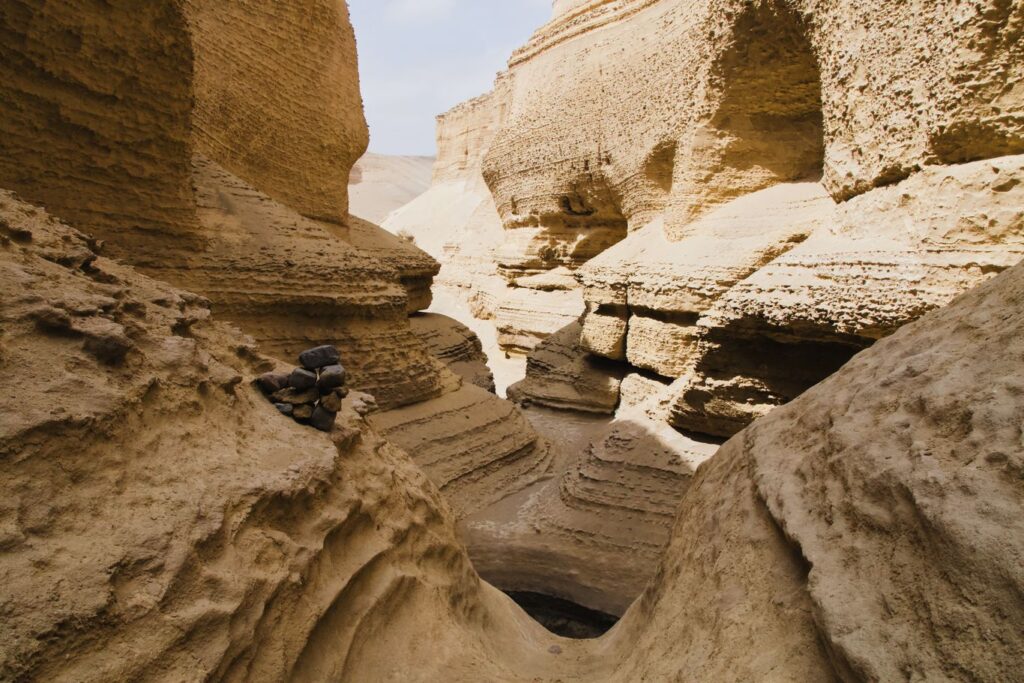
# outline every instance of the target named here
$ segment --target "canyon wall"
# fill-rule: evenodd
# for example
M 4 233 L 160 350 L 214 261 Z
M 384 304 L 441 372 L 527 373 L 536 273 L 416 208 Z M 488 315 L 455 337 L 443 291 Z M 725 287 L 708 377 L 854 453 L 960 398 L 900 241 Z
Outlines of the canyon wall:
M 0 6 L 0 93 L 0 184 L 88 231 L 93 237 L 110 242 L 111 253 L 123 258 L 130 252 L 119 244 L 130 238 L 135 261 L 171 269 L 182 262 L 181 250 L 197 249 L 190 163 L 193 52 L 183 12 L 175 2 L 111 3 L 101 14 L 86 21 L 82 17 L 96 8 L 89 0 L 58 3 L 41 0 L 13 0 Z
M 194 149 L 223 166 L 226 170 L 307 217 L 343 225 L 349 213 L 347 186 L 349 170 L 366 149 L 369 139 L 359 90 L 355 40 L 346 2 L 335 0 L 305 0 L 299 3 L 256 2 L 227 6 L 202 0 L 183 0 L 196 55 L 194 75 L 195 108 L 193 112 Z
M 586 308 L 581 324 L 568 324 L 529 354 L 526 379 L 508 391 L 519 403 L 615 414 L 616 422 L 596 437 L 547 494 L 535 498 L 508 529 L 533 559 L 564 575 L 569 597 L 615 612 L 640 590 L 670 528 L 664 516 L 688 488 L 695 468 L 724 440 L 821 381 L 875 342 L 1024 258 L 1024 179 L 1022 9 L 1015 4 L 962 2 L 890 8 L 795 1 L 692 3 L 648 0 L 555 3 L 555 17 L 510 57 L 508 77 L 515 83 L 503 123 L 489 145 L 481 167 L 507 235 L 496 259 L 502 272 L 515 268 L 556 275 L 567 270 L 582 284 Z M 474 553 L 484 575 L 524 590 L 531 579 L 484 539 Z M 563 537 L 540 550 L 526 527 Z
M 0 399 L 0 678 L 21 681 L 370 681 L 901 680 L 1013 680 L 1024 652 L 1022 525 L 1024 310 L 1020 187 L 1017 141 L 1020 10 L 1004 4 L 894 7 L 889 14 L 804 3 L 795 29 L 790 5 L 593 0 L 562 14 L 512 60 L 516 90 L 483 166 L 510 234 L 552 241 L 541 265 L 516 275 L 551 285 L 576 272 L 590 299 L 587 314 L 537 350 L 521 400 L 617 410 L 615 421 L 570 462 L 550 444 L 536 434 L 520 410 L 471 381 L 482 374 L 473 340 L 448 320 L 423 315 L 437 263 L 418 249 L 344 213 L 344 180 L 363 140 L 352 63 L 332 71 L 318 59 L 354 59 L 344 2 L 248 3 L 222 31 L 203 3 L 16 0 L 0 6 L 3 82 L 0 158 L 0 199 L 0 369 L 9 388 Z M 590 124 L 626 115 L 597 91 L 618 67 L 716 54 L 713 28 L 735 24 L 777 41 L 786 64 L 729 57 L 723 74 L 751 65 L 797 76 L 789 106 L 763 96 L 751 117 L 737 114 L 762 82 L 745 74 L 688 149 L 676 199 L 613 169 L 625 150 L 637 153 L 664 111 L 635 130 L 636 150 L 620 140 L 596 181 L 560 156 L 596 140 L 566 115 L 597 101 Z M 350 126 L 338 164 L 285 169 L 199 138 L 269 105 L 244 85 L 265 84 L 245 70 L 222 97 L 202 62 L 226 44 L 259 73 L 287 74 L 302 100 L 266 119 L 276 144 L 306 130 L 330 136 L 339 116 Z M 338 343 L 356 389 L 372 390 L 384 410 L 363 416 L 354 391 L 330 436 L 283 418 L 250 383 L 310 343 Z M 824 182 L 803 178 L 816 125 L 807 104 L 802 26 L 820 64 L 856 64 L 837 47 L 861 40 L 864 91 L 897 84 L 844 119 L 821 118 Z M 549 634 L 478 576 L 469 558 L 507 587 L 533 588 L 625 614 L 615 630 L 595 641 L 572 641 Z M 778 164 L 748 163 L 770 140 L 754 135 L 766 124 L 788 143 Z M 822 76 L 822 111 L 833 112 L 855 88 L 830 88 Z M 347 93 L 315 107 L 325 69 Z M 942 30 L 972 48 L 925 54 Z M 629 235 L 583 264 L 583 255 L 624 226 Z M 692 180 L 700 158 L 714 162 L 709 186 Z M 961 81 L 927 78 L 936 59 Z M 648 101 L 663 96 L 685 111 L 671 88 L 649 88 Z M 657 85 L 658 69 L 617 83 Z M 914 128 L 925 119 L 943 121 L 934 134 Z M 899 97 L 921 105 L 902 119 Z M 672 155 L 658 148 L 654 178 Z M 850 140 L 881 149 L 853 155 Z M 460 516 L 470 553 L 457 538 Z
M 368 137 L 358 89 L 355 46 L 345 2 L 316 0 L 283 8 L 272 2 L 255 2 L 223 12 L 214 3 L 191 1 L 158 3 L 137 14 L 128 2 L 98 8 L 90 3 L 25 2 L 6 4 L 0 14 L 5 36 L 5 115 L 0 123 L 0 181 L 91 234 L 106 254 L 141 268 L 143 272 L 206 297 L 216 315 L 254 336 L 264 351 L 284 360 L 311 346 L 330 342 L 340 347 L 352 387 L 372 394 L 383 411 L 422 403 L 439 415 L 449 411 L 454 400 L 478 419 L 447 434 L 449 444 L 465 441 L 480 460 L 462 459 L 460 468 L 438 468 L 448 475 L 474 478 L 492 497 L 544 474 L 549 450 L 535 432 L 494 395 L 481 391 L 467 404 L 462 377 L 452 372 L 410 325 L 409 315 L 430 306 L 432 281 L 440 265 L 425 252 L 370 223 L 348 215 L 346 185 L 351 167 L 363 153 Z M 514 444 L 480 438 L 475 426 L 494 423 L 518 434 Z M 498 461 L 521 466 L 522 480 L 509 481 L 496 471 Z M 419 446 L 416 429 L 402 429 L 399 446 Z
M 206 301 L 94 253 L 87 237 L 5 191 L 0 193 L 0 320 L 3 332 L 0 365 L 14 390 L 0 398 L 0 489 L 0 580 L 0 678 L 7 681 L 351 680 L 338 654 L 358 650 L 377 613 L 393 615 L 393 637 L 405 632 L 403 652 L 414 652 L 415 633 L 397 625 L 407 609 L 421 628 L 437 614 L 440 643 L 481 627 L 482 603 L 498 601 L 495 614 L 516 621 L 495 590 L 483 587 L 456 540 L 448 507 L 407 455 L 375 436 L 346 399 L 335 432 L 328 436 L 284 418 L 251 384 L 251 378 L 277 365 L 238 329 L 212 319 Z M 434 652 L 412 656 L 428 679 L 449 668 Z M 524 615 L 515 633 L 532 626 Z

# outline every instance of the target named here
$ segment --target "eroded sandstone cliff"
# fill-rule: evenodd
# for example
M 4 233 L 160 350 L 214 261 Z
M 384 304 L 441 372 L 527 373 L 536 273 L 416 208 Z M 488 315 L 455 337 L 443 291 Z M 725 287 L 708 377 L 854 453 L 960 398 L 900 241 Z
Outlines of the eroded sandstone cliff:
M 372 393 L 383 410 L 434 401 L 427 410 L 444 415 L 464 381 L 437 358 L 410 325 L 408 315 L 428 307 L 438 263 L 417 247 L 347 213 L 346 182 L 351 166 L 365 150 L 367 135 L 358 88 L 355 47 L 345 2 L 314 0 L 285 9 L 267 1 L 222 12 L 210 2 L 167 2 L 136 17 L 128 3 L 116 3 L 100 12 L 86 3 L 11 3 L 0 10 L 0 22 L 9 38 L 4 68 L 25 68 L 11 78 L 4 104 L 11 111 L 2 120 L 0 180 L 105 242 L 106 252 L 154 276 L 207 297 L 217 315 L 253 335 L 267 352 L 285 359 L 322 342 L 339 346 L 354 388 Z M 488 443 L 474 432 L 473 424 L 509 421 L 503 428 L 518 430 L 520 442 L 514 453 L 478 445 L 477 479 L 494 470 L 492 462 L 521 460 L 522 481 L 493 480 L 491 490 L 527 485 L 546 470 L 547 446 L 495 396 L 483 394 L 471 405 L 479 420 L 449 432 L 449 439 Z M 99 49 L 105 36 L 128 34 L 108 51 Z M 81 126 L 64 121 L 81 110 Z M 402 447 L 416 447 L 415 429 L 410 438 Z
M 17 390 L 0 398 L 0 488 L 0 580 L 0 678 L 15 681 L 381 680 L 407 669 L 426 682 L 481 665 L 497 679 L 512 676 L 491 656 L 464 648 L 479 633 L 505 631 L 508 646 L 521 637 L 545 639 L 540 628 L 477 577 L 455 535 L 450 509 L 409 456 L 375 435 L 347 400 L 334 433 L 329 436 L 282 418 L 251 384 L 251 378 L 277 364 L 236 328 L 213 320 L 206 301 L 96 254 L 90 239 L 5 192 L 0 193 L 0 270 L 3 372 Z M 383 664 L 373 650 L 396 637 L 407 660 Z M 467 665 L 453 665 L 436 649 L 446 641 Z M 383 617 L 388 633 L 366 639 Z
M 668 528 L 654 510 L 671 509 L 688 486 L 694 469 L 719 443 L 824 379 L 873 343 L 1024 258 L 1024 190 L 1021 181 L 1021 8 L 1003 3 L 959 3 L 888 9 L 813 2 L 696 3 L 638 0 L 555 3 L 555 17 L 510 59 L 507 110 L 481 165 L 508 237 L 500 254 L 519 253 L 528 268 L 569 268 L 582 285 L 587 308 L 581 326 L 569 324 L 530 353 L 526 379 L 508 392 L 520 402 L 617 414 L 618 424 L 595 438 L 551 490 L 524 505 L 520 518 L 566 541 L 548 544 L 548 563 L 578 578 L 574 597 L 594 599 L 595 585 L 639 590 Z M 672 467 L 647 467 L 652 443 L 662 443 L 666 423 L 683 435 L 669 439 Z M 603 560 L 572 561 L 565 543 L 585 554 L 604 544 Z M 547 242 L 547 259 L 532 258 L 528 247 L 540 234 Z M 604 595 L 600 605 L 622 604 L 627 596 Z M 618 525 L 607 510 L 633 510 Z M 508 527 L 531 552 L 536 543 Z M 645 538 L 634 530 L 661 528 Z
M 813 3 L 557 2 L 555 20 L 512 60 L 517 87 L 485 167 L 513 240 L 541 236 L 558 247 L 519 276 L 544 292 L 576 272 L 591 300 L 586 316 L 537 350 L 523 397 L 618 412 L 581 453 L 564 452 L 537 435 L 520 410 L 467 380 L 483 375 L 473 338 L 441 317 L 423 315 L 437 264 L 424 253 L 345 213 L 343 181 L 363 137 L 344 2 L 250 3 L 219 17 L 198 0 L 145 3 L 18 0 L 0 6 L 4 74 L 0 153 L 0 194 L 0 369 L 10 390 L 0 397 L 0 676 L 14 680 L 578 681 L 693 680 L 1015 680 L 1022 657 L 1024 410 L 1024 265 L 1009 268 L 1021 255 L 1018 7 L 1001 4 L 912 5 L 890 11 Z M 337 342 L 357 386 L 377 393 L 384 410 L 365 419 L 347 403 L 330 437 L 281 417 L 248 382 L 304 345 Z M 626 615 L 597 641 L 572 641 L 549 634 L 476 574 L 469 558 L 504 587 L 548 591 Z M 287 73 L 302 103 L 266 114 L 268 139 L 316 162 L 298 169 L 199 139 L 269 107 L 259 75 Z M 630 88 L 646 87 L 651 109 L 625 111 L 602 91 L 619 69 L 633 68 Z M 335 167 L 311 148 L 341 120 L 346 145 Z M 236 82 L 202 70 L 245 50 Z M 671 82 L 659 67 L 678 59 L 709 61 Z M 812 61 L 822 64 L 820 126 L 806 72 Z M 674 147 L 656 129 L 674 107 L 683 111 Z M 777 164 L 747 163 L 774 143 L 770 132 L 788 144 Z M 564 96 L 578 103 L 589 124 L 557 118 Z M 325 73 L 339 89 L 319 110 L 313 92 Z M 953 28 L 972 49 L 931 52 Z M 758 68 L 786 88 L 757 100 Z M 855 89 L 840 77 L 859 62 L 871 67 Z M 583 265 L 585 250 L 616 234 L 620 241 Z M 650 177 L 629 176 L 625 152 L 643 159 Z M 819 149 L 825 181 L 802 177 Z M 692 166 L 710 160 L 713 184 L 697 182 Z M 717 103 L 691 122 L 688 102 Z M 665 188 L 665 166 L 689 169 Z M 844 95 L 882 92 L 861 106 Z M 595 139 L 603 152 L 572 156 Z M 933 68 L 970 79 L 946 83 Z M 714 437 L 742 430 L 719 450 Z

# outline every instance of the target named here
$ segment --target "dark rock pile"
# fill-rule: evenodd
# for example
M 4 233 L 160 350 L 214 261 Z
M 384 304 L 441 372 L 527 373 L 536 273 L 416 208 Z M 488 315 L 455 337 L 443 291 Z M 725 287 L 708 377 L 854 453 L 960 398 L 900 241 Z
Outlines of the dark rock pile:
M 298 356 L 301 366 L 288 373 L 266 373 L 255 381 L 281 413 L 302 424 L 307 424 L 326 433 L 332 429 L 344 398 L 349 394 L 345 387 L 346 373 L 340 362 L 339 352 L 335 346 L 320 346 L 303 352 Z

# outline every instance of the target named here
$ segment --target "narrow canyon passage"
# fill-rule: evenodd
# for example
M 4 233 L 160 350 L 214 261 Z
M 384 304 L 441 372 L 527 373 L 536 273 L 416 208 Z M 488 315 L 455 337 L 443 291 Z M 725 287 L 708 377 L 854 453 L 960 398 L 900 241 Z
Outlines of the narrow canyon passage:
M 829 0 L 563 0 L 545 1 L 265 0 L 6 0 L 0 4 L 0 373 L 8 390 L 0 392 L 0 682 L 619 683 L 674 681 L 1020 681 L 1024 649 L 1024 142 L 1024 5 L 1000 0 L 859 4 Z

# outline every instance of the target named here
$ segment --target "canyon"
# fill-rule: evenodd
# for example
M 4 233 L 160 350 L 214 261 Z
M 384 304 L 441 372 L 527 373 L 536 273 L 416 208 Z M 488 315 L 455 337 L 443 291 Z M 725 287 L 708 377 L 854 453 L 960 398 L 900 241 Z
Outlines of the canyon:
M 0 362 L 9 390 L 0 397 L 0 681 L 306 681 L 1019 680 L 1024 644 L 1024 146 L 1024 5 L 991 0 L 868 6 L 824 0 L 555 0 L 551 20 L 512 56 L 490 92 L 441 115 L 429 188 L 424 160 L 368 157 L 354 33 L 344 0 L 218 4 L 204 0 L 9 0 L 0 9 Z M 333 430 L 324 433 L 279 414 L 253 383 L 266 372 L 291 371 L 303 349 L 334 344 L 349 378 Z

